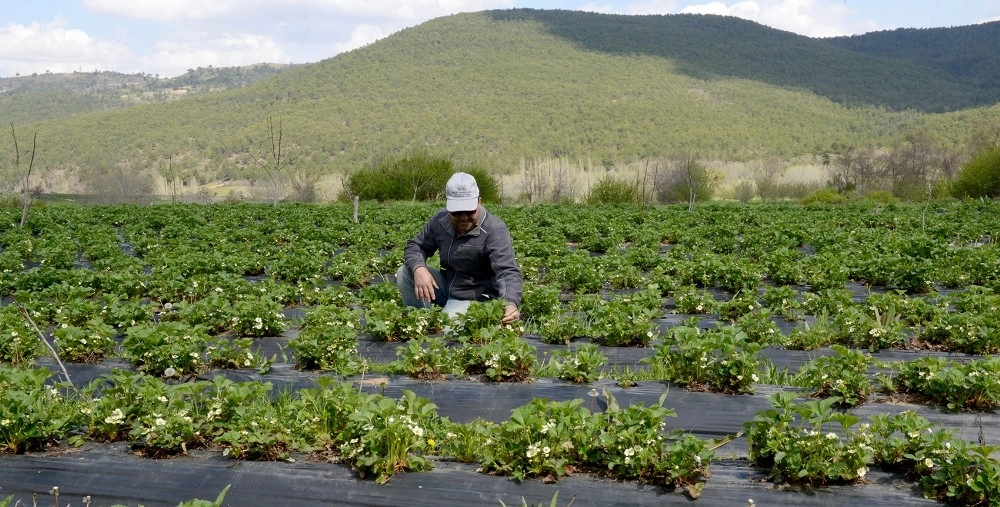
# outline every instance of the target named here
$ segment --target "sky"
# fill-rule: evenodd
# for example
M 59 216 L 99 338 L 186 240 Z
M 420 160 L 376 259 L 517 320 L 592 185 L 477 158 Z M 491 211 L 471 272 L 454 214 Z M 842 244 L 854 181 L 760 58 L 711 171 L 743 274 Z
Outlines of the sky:
M 810 37 L 825 37 L 894 29 L 961 26 L 1000 20 L 1000 0 L 494 0 L 0 0 L 0 78 L 39 73 L 110 71 L 174 77 L 199 67 L 227 67 L 263 63 L 312 63 L 355 49 L 436 17 L 492 9 L 522 8 L 575 10 L 620 14 L 662 14 L 693 13 L 731 15 Z

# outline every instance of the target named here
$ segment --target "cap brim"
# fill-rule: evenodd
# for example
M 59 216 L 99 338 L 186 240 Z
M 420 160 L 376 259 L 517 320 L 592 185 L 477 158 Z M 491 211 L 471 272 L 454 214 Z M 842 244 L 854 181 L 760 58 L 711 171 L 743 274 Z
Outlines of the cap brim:
M 448 199 L 446 203 L 446 208 L 448 212 L 469 211 L 473 211 L 477 209 L 479 204 L 477 196 L 472 198 L 464 199 Z

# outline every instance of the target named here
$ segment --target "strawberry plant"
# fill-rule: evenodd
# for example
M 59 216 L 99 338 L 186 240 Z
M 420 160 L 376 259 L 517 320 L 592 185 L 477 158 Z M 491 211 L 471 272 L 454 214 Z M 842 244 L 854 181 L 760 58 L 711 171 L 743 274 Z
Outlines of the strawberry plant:
M 1000 464 L 995 457 L 997 446 L 975 445 L 954 436 L 950 430 L 938 427 L 910 410 L 896 415 L 875 414 L 872 418 L 872 432 L 879 437 L 874 442 L 874 461 L 888 469 L 903 472 L 909 477 L 914 477 L 925 496 L 958 505 L 985 505 L 1000 493 Z
M 449 374 L 456 373 L 461 370 L 455 361 L 454 351 L 448 347 L 442 336 L 434 338 L 420 338 L 409 340 L 405 346 L 396 349 L 401 371 L 411 377 L 426 380 L 442 380 Z
M 289 451 L 305 446 L 296 441 L 292 428 L 288 423 L 288 411 L 290 403 L 287 395 L 282 395 L 273 403 L 268 395 L 270 384 L 257 385 L 264 389 L 255 389 L 249 393 L 239 393 L 240 403 L 233 406 L 222 424 L 225 428 L 214 440 L 218 443 L 224 445 L 223 456 L 236 459 L 271 461 L 289 459 Z
M 113 327 L 104 323 L 102 319 L 98 318 L 89 321 L 82 326 L 71 325 L 64 323 L 56 327 L 53 333 L 54 341 L 64 359 L 75 362 L 94 363 L 99 361 L 113 350 L 116 344 L 114 337 L 116 333 Z
M 588 327 L 579 314 L 568 312 L 559 312 L 552 315 L 546 316 L 533 323 L 530 326 L 539 336 L 544 343 L 555 344 L 569 344 L 573 339 L 586 335 L 588 331 Z
M 807 389 L 811 396 L 824 398 L 833 396 L 838 398 L 841 405 L 849 407 L 863 403 L 873 391 L 873 385 L 867 373 L 873 359 L 870 355 L 838 345 L 831 345 L 834 355 L 822 356 L 805 363 L 798 371 L 792 380 L 792 384 Z
M 352 466 L 362 478 L 371 475 L 377 483 L 387 483 L 394 474 L 405 471 L 418 471 L 430 469 L 433 464 L 421 454 L 427 448 L 426 427 L 436 416 L 436 405 L 416 396 L 410 391 L 404 391 L 403 397 L 398 400 L 374 396 L 365 399 L 350 416 L 346 433 L 351 436 L 340 447 L 341 458 Z
M 666 396 L 665 392 L 657 404 L 647 407 L 637 403 L 621 409 L 608 393 L 609 411 L 598 415 L 598 449 L 589 456 L 590 461 L 617 477 L 624 479 L 637 479 L 643 482 L 683 487 L 690 497 L 698 498 L 707 476 L 709 464 L 714 458 L 714 454 L 709 448 L 707 442 L 676 430 L 665 432 L 665 418 L 675 416 L 674 411 L 662 407 Z
M 606 346 L 617 347 L 638 346 L 645 347 L 656 334 L 657 325 L 650 319 L 660 316 L 655 311 L 650 309 L 640 301 L 627 298 L 620 298 L 600 304 L 591 315 L 589 330 L 592 339 Z
M 151 306 L 147 303 L 141 301 L 122 299 L 116 296 L 104 296 L 104 304 L 100 312 L 100 318 L 113 327 L 118 330 L 123 330 L 127 328 L 138 324 L 151 322 L 152 318 Z
M 836 288 L 831 288 L 819 291 L 812 291 L 801 294 L 802 302 L 802 307 L 807 315 L 818 316 L 824 314 L 831 315 L 835 315 L 854 304 L 852 298 L 851 292 L 841 287 Z
M 697 327 L 679 326 L 670 329 L 662 344 L 658 346 L 652 356 L 642 361 L 649 364 L 656 375 L 691 389 L 707 389 L 715 392 L 743 394 L 753 392 L 755 383 L 759 381 L 758 373 L 762 361 L 758 353 L 761 345 L 748 341 L 745 334 L 737 328 L 725 327 L 703 332 Z
M 600 369 L 607 361 L 606 357 L 594 344 L 585 344 L 575 349 L 567 349 L 554 352 L 548 363 L 540 370 L 540 375 L 549 376 L 576 383 L 588 383 L 596 381 L 600 378 Z
M 804 322 L 794 328 L 784 340 L 784 346 L 793 350 L 814 350 L 832 343 L 836 337 L 834 325 L 825 312 L 816 317 L 812 323 Z
M 799 292 L 792 287 L 787 285 L 768 287 L 761 297 L 763 305 L 771 310 L 773 314 L 782 316 L 790 321 L 797 320 L 802 308 L 802 304 L 799 299 Z
M 214 338 L 207 343 L 206 350 L 206 360 L 209 367 L 214 368 L 230 368 L 234 369 L 247 368 L 253 368 L 260 372 L 265 372 L 270 366 L 270 362 L 253 350 L 253 340 L 249 338 L 235 338 L 231 339 L 221 338 Z
M 195 383 L 171 385 L 166 386 L 162 394 L 154 399 L 146 398 L 147 404 L 134 421 L 129 434 L 135 445 L 143 454 L 154 457 L 168 456 L 187 452 L 188 448 L 205 445 L 210 437 L 207 430 L 201 399 L 203 386 Z
M 595 416 L 583 407 L 580 399 L 563 402 L 555 402 L 537 398 L 528 404 L 514 410 L 509 419 L 497 427 L 481 454 L 482 469 L 487 472 L 509 475 L 519 482 L 529 477 L 547 477 L 552 480 L 565 476 L 576 466 L 596 443 Z
M 793 394 L 779 392 L 768 398 L 773 408 L 756 414 L 754 418 L 745 424 L 749 447 L 750 460 L 755 465 L 769 470 L 768 476 L 772 481 L 814 485 L 857 482 L 864 479 L 873 453 L 873 437 L 867 425 L 856 426 L 860 419 L 853 415 L 832 410 L 840 399 L 833 397 L 796 404 Z M 834 429 L 839 429 L 843 435 L 836 433 Z
M 175 322 L 164 322 L 157 325 L 144 324 L 128 328 L 122 345 L 126 354 L 141 371 L 154 375 L 178 376 L 195 373 L 205 364 L 204 355 L 210 337 L 203 328 Z
M 279 280 L 294 284 L 294 283 L 305 282 L 315 283 L 321 280 L 324 276 L 323 270 L 326 262 L 326 257 L 322 251 L 314 251 L 304 247 L 286 245 L 272 258 L 268 262 L 265 269 L 265 273 L 275 280 Z
M 433 442 L 429 440 L 428 444 L 436 450 L 438 455 L 453 457 L 457 462 L 470 463 L 479 462 L 482 458 L 486 446 L 493 443 L 493 435 L 498 424 L 480 419 L 479 418 L 467 423 L 455 423 L 444 418 L 436 428 L 432 438 Z
M 342 285 L 320 285 L 296 284 L 298 304 L 310 306 L 333 306 L 348 307 L 359 303 L 358 297 L 354 291 Z
M 730 322 L 735 322 L 745 315 L 752 314 L 760 308 L 755 292 L 738 292 L 728 301 L 722 302 L 718 304 L 718 311 L 719 317 Z
M 176 321 L 185 323 L 189 325 L 203 327 L 207 333 L 213 335 L 222 333 L 229 329 L 231 322 L 233 311 L 232 303 L 219 292 L 213 292 L 202 298 L 192 302 L 181 301 L 175 305 L 171 303 L 164 305 L 166 311 L 160 314 L 160 318 L 166 321 Z
M 929 295 L 921 297 L 909 297 L 900 291 L 891 291 L 883 293 L 874 293 L 869 296 L 865 303 L 870 315 L 874 318 L 883 315 L 896 314 L 907 326 L 925 325 L 936 317 L 947 313 L 947 307 L 936 301 L 933 295 Z
M 675 313 L 690 314 L 709 314 L 715 312 L 719 303 L 710 292 L 690 286 L 681 286 L 673 294 L 675 309 Z
M 770 252 L 766 252 L 762 262 L 764 269 L 764 277 L 779 286 L 792 285 L 801 283 L 804 277 L 803 262 L 805 258 L 803 254 L 795 250 L 788 248 L 780 248 Z
M 627 289 L 640 287 L 645 280 L 644 272 L 640 267 L 630 263 L 626 257 L 616 254 L 610 254 L 602 257 L 598 270 L 602 273 L 606 273 L 607 283 L 611 289 Z
M 316 382 L 316 387 L 299 390 L 289 402 L 290 406 L 286 412 L 290 427 L 297 431 L 297 441 L 303 441 L 313 449 L 321 451 L 338 448 L 341 443 L 353 438 L 350 430 L 353 424 L 350 418 L 365 401 L 368 396 L 361 392 L 349 383 L 338 382 L 329 377 L 319 377 Z M 223 413 L 230 413 L 234 408 L 246 404 L 238 398 L 226 397 L 228 409 L 223 409 Z
M 953 412 L 963 409 L 978 410 L 988 410 L 1000 405 L 1000 358 L 990 357 L 961 363 L 942 357 L 925 357 L 898 364 L 894 384 L 899 391 L 915 395 L 942 405 Z
M 23 364 L 34 359 L 40 352 L 41 343 L 32 327 L 16 307 L 12 306 L 0 307 L 0 361 L 9 362 L 16 365 Z
M 519 310 L 523 319 L 528 322 L 537 322 L 558 312 L 562 306 L 559 297 L 560 290 L 554 286 L 529 282 L 525 281 L 523 289 L 522 301 Z
M 770 310 L 765 307 L 753 312 L 743 314 L 734 321 L 733 325 L 743 331 L 747 336 L 748 341 L 758 343 L 764 346 L 783 343 L 784 338 L 779 327 L 774 321 Z
M 229 326 L 237 336 L 258 338 L 266 336 L 280 336 L 287 325 L 282 311 L 284 306 L 268 297 L 259 297 L 239 300 L 233 303 Z
M 20 454 L 27 452 L 44 450 L 48 446 L 57 445 L 59 440 L 66 437 L 79 423 L 80 412 L 73 401 L 65 398 L 57 387 L 45 383 L 53 374 L 45 368 L 37 369 L 9 368 L 0 365 L 0 452 Z
M 146 410 L 145 406 L 164 395 L 166 387 L 162 381 L 144 374 L 114 368 L 111 373 L 103 375 L 87 384 L 81 391 L 81 406 L 80 410 L 89 438 L 107 442 L 125 440 L 139 416 Z
M 491 338 L 484 344 L 466 343 L 459 351 L 460 360 L 464 367 L 465 372 L 471 374 L 482 374 L 485 380 L 496 382 L 519 382 L 528 380 L 537 363 L 537 355 L 535 347 L 526 342 L 517 335 L 510 333 Z
M 1000 324 L 995 317 L 978 313 L 961 312 L 957 313 L 946 313 L 936 316 L 921 329 L 919 338 L 932 345 L 939 346 L 947 350 L 952 351 L 983 355 L 1000 353 Z
M 597 293 L 604 287 L 605 277 L 599 266 L 586 250 L 574 250 L 559 259 L 546 275 L 545 279 L 565 290 L 580 293 Z
M 518 322 L 507 324 L 501 323 L 505 310 L 506 303 L 500 299 L 483 302 L 473 302 L 465 312 L 452 319 L 451 327 L 447 332 L 447 336 L 452 339 L 463 342 L 477 344 L 486 344 L 500 339 L 515 338 L 519 337 L 523 331 L 522 324 Z
M 308 311 L 303 319 L 298 335 L 289 341 L 289 347 L 293 349 L 299 367 L 303 369 L 319 369 L 332 371 L 347 375 L 355 373 L 361 369 L 363 361 L 357 351 L 360 324 L 359 311 L 337 306 L 319 306 Z
M 370 336 L 375 339 L 387 341 L 396 341 L 423 338 L 443 331 L 448 319 L 439 307 L 424 308 L 418 307 L 405 307 L 395 300 L 375 300 L 367 303 L 365 310 L 365 324 L 364 331 Z
M 836 341 L 847 346 L 867 348 L 871 350 L 878 350 L 898 347 L 902 345 L 906 338 L 904 332 L 906 326 L 899 317 L 894 308 L 890 308 L 884 313 L 874 306 L 868 306 L 869 313 L 858 306 L 851 306 L 834 317 L 834 327 L 837 334 Z

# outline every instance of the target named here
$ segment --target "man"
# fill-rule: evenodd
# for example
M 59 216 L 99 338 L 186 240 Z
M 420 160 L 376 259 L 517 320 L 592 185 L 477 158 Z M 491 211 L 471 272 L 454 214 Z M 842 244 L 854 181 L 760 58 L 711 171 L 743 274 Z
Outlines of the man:
M 457 172 L 448 180 L 445 191 L 447 208 L 438 211 L 415 237 L 408 241 L 404 251 L 404 265 L 396 273 L 398 286 L 405 306 L 423 306 L 430 303 L 442 306 L 445 313 L 452 317 L 465 312 L 473 301 L 500 299 L 506 302 L 502 323 L 510 323 L 518 320 L 522 293 L 521 271 L 516 261 L 510 233 L 504 221 L 489 213 L 482 205 L 478 186 L 474 177 L 464 172 Z M 428 267 L 425 261 L 439 251 L 441 270 Z

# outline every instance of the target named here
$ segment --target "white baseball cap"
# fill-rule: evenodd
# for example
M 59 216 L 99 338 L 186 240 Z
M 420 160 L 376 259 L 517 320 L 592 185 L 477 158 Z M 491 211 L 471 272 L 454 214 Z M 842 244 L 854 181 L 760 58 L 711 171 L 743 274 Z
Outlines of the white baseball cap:
M 473 211 L 477 209 L 479 205 L 479 189 L 476 180 L 472 175 L 463 172 L 459 172 L 452 175 L 447 183 L 445 192 L 446 196 L 446 207 L 449 212 L 466 211 Z

